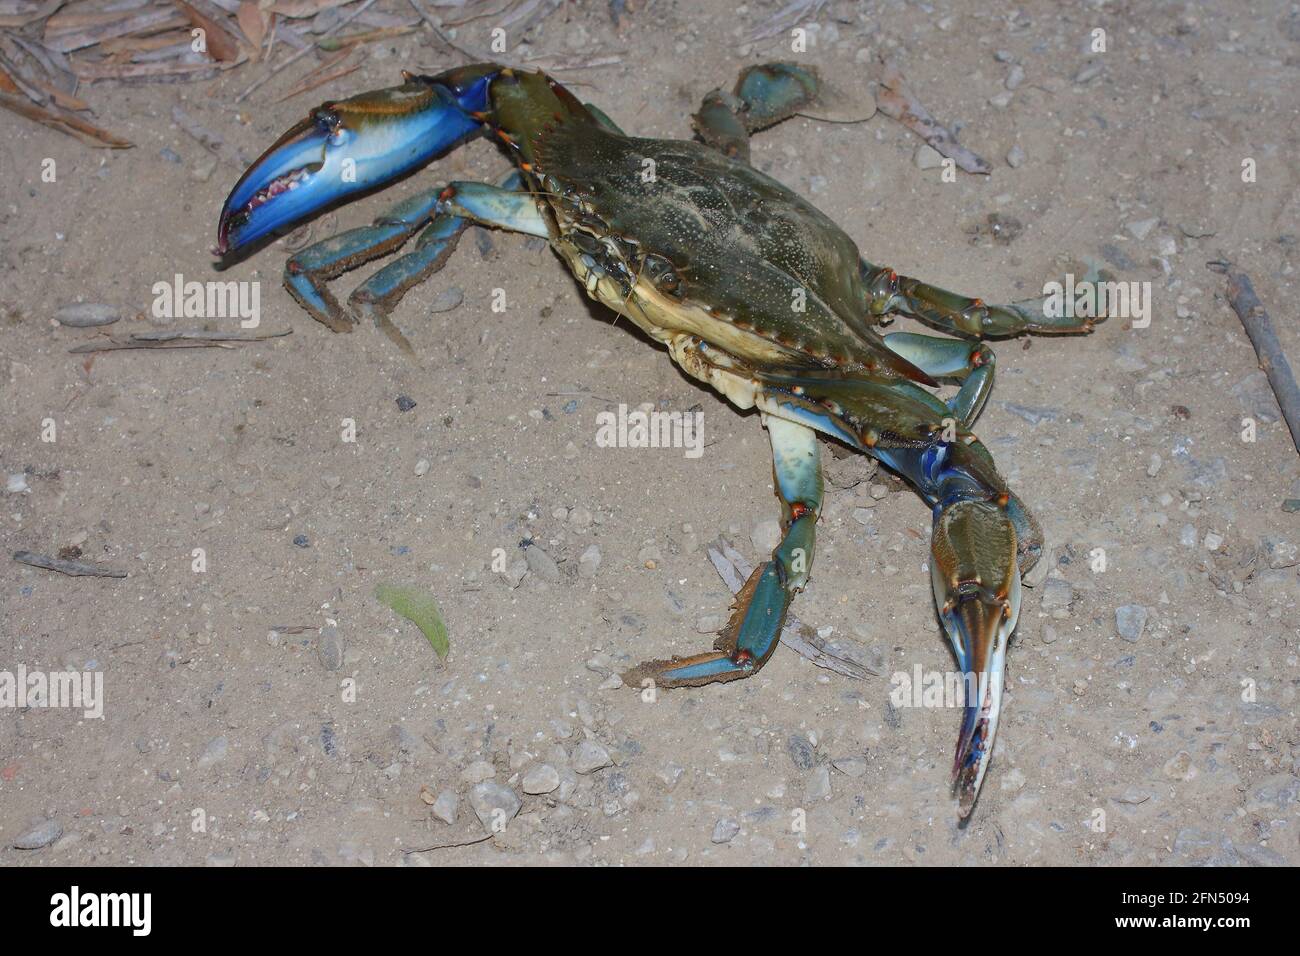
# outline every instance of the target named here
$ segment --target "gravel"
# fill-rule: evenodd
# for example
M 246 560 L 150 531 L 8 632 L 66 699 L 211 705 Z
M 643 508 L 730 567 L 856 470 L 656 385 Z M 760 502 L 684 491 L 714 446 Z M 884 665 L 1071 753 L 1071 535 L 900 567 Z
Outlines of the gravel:
M 118 322 L 122 317 L 122 311 L 119 307 L 98 303 L 78 303 L 62 306 L 56 311 L 54 316 L 57 322 L 66 327 L 81 328 L 105 326 Z
M 544 794 L 551 793 L 560 786 L 560 776 L 556 768 L 549 764 L 542 764 L 532 767 L 525 775 L 521 784 L 525 794 Z
M 501 832 L 509 821 L 517 815 L 522 807 L 522 802 L 518 795 L 510 788 L 492 781 L 486 781 L 472 788 L 468 797 L 468 802 L 478 818 L 485 831 L 492 833 Z
M 573 753 L 572 764 L 573 770 L 580 774 L 587 775 L 612 765 L 612 760 L 607 750 L 600 744 L 593 740 L 584 740 L 578 746 Z
M 333 672 L 340 669 L 344 659 L 345 646 L 336 626 L 328 625 L 320 629 L 317 640 L 316 652 L 318 659 L 325 670 Z
M 1115 626 L 1117 634 L 1126 641 L 1135 642 L 1142 636 L 1146 626 L 1148 615 L 1146 608 L 1140 605 L 1130 604 L 1117 608 L 1115 614 Z
M 720 845 L 730 843 L 740 832 L 740 823 L 734 818 L 726 817 L 720 819 L 716 822 L 711 835 L 711 843 Z
M 558 583 L 561 579 L 560 572 L 555 560 L 546 552 L 537 546 L 533 545 L 524 549 L 524 557 L 530 571 L 540 579 L 549 583 Z
M 16 838 L 12 845 L 15 849 L 26 850 L 33 850 L 40 849 L 51 844 L 58 839 L 64 832 L 61 824 L 53 820 L 48 820 L 25 832 Z

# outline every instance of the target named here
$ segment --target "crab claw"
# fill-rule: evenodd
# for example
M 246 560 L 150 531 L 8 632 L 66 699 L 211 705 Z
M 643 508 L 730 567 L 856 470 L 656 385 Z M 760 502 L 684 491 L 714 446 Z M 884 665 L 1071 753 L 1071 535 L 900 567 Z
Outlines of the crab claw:
M 480 131 L 481 119 L 471 115 L 486 108 L 488 73 L 468 75 L 463 72 L 427 78 L 408 75 L 404 85 L 323 104 L 281 136 L 241 177 L 226 200 L 220 216 L 216 254 L 225 255 L 278 230 L 282 230 L 351 195 L 380 186 L 420 166 Z
M 963 499 L 938 507 L 932 539 L 932 585 L 940 617 L 965 678 L 965 708 L 953 766 L 953 784 L 958 797 L 961 817 L 970 816 L 991 757 L 1000 713 L 1007 645 L 1018 620 L 1021 592 L 1015 525 L 1007 511 L 1007 495 L 994 501 Z

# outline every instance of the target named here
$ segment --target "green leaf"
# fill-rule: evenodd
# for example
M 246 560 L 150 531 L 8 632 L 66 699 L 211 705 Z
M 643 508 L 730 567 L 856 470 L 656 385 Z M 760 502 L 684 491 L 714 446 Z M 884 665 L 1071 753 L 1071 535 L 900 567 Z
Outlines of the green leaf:
M 380 583 L 375 587 L 375 597 L 386 606 L 418 626 L 440 658 L 445 658 L 449 651 L 448 632 L 437 603 L 433 596 L 418 588 Z

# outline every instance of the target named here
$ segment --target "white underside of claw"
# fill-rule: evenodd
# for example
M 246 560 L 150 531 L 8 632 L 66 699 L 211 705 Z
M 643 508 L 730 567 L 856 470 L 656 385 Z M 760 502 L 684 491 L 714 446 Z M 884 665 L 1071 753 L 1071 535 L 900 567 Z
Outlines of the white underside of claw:
M 977 798 L 993 754 L 1002 703 L 1005 675 L 1005 661 L 1008 645 L 1017 624 L 1021 600 L 1021 582 L 1018 574 L 1013 576 L 1008 595 L 1009 614 L 1000 626 L 989 663 L 988 674 L 981 682 L 984 690 L 979 721 L 986 724 L 981 754 L 977 764 L 974 783 L 968 800 L 963 799 L 961 807 L 962 817 L 968 815 Z

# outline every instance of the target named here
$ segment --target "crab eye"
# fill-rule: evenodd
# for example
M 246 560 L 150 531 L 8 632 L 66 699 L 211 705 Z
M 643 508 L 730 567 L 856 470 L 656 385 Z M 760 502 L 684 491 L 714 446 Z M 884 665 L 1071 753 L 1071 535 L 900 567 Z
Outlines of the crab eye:
M 679 297 L 681 289 L 681 280 L 671 263 L 665 258 L 658 256 L 650 256 L 645 259 L 644 268 L 658 290 Z

